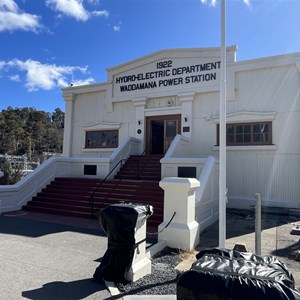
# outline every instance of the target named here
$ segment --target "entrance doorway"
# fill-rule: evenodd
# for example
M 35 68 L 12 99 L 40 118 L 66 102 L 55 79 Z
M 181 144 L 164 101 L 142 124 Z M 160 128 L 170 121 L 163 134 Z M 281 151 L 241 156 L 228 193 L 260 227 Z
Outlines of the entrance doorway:
M 180 133 L 181 123 L 181 115 L 168 115 L 164 116 L 155 116 L 146 118 L 146 142 L 149 146 L 146 153 L 153 154 L 165 154 L 167 151 L 171 143 L 177 134 Z

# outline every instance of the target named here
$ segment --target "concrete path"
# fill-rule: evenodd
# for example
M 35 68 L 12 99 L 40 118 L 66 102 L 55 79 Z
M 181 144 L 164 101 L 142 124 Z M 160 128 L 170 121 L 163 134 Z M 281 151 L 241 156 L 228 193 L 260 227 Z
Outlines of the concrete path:
M 15 299 L 56 300 L 98 299 L 102 300 L 113 299 L 104 284 L 95 283 L 91 279 L 96 268 L 99 264 L 107 248 L 107 240 L 96 220 L 92 220 L 25 212 L 13 212 L 0 215 L 0 299 L 7 300 Z M 300 226 L 300 214 L 290 211 L 275 211 L 262 214 L 262 255 L 273 255 L 284 262 L 295 278 L 296 288 L 300 288 L 300 264 L 296 257 L 300 249 L 299 232 L 292 229 Z M 255 222 L 253 213 L 236 210 L 227 210 L 226 243 L 226 248 L 231 249 L 237 244 L 244 244 L 248 252 L 255 253 Z M 193 253 L 186 255 L 184 261 L 176 267 L 181 270 L 188 270 L 195 259 L 195 254 L 205 248 L 218 247 L 218 222 L 201 234 L 200 244 Z M 176 299 L 176 295 L 149 296 L 144 295 L 140 296 L 125 296 L 123 300 L 150 300 L 154 299 L 161 300 L 167 300 Z
M 57 224 L 46 219 L 46 215 L 38 215 L 34 218 L 32 213 L 27 215 L 12 214 L 1 214 L 0 219 L 0 296 L 1 300 L 33 299 L 37 300 L 98 299 L 111 299 L 110 294 L 104 284 L 95 283 L 91 279 L 95 269 L 99 264 L 100 260 L 107 248 L 106 240 L 100 227 L 96 228 L 95 221 L 88 224 L 90 220 L 80 226 L 72 218 L 65 218 L 65 224 Z M 39 220 L 39 217 L 44 217 L 44 220 Z M 74 221 L 74 226 L 70 225 Z M 30 214 L 31 218 L 27 218 Z

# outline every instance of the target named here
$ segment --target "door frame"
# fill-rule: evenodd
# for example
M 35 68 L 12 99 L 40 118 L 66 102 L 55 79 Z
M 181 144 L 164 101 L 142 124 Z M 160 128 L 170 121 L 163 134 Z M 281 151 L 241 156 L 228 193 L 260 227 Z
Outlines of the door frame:
M 152 145 L 151 143 L 151 147 L 148 147 L 152 140 L 152 121 L 165 121 L 176 120 L 178 121 L 178 125 L 177 132 L 179 135 L 181 132 L 181 114 L 175 114 L 173 115 L 164 115 L 152 116 L 146 117 L 146 146 L 147 148 L 146 153 L 149 154 L 152 152 Z

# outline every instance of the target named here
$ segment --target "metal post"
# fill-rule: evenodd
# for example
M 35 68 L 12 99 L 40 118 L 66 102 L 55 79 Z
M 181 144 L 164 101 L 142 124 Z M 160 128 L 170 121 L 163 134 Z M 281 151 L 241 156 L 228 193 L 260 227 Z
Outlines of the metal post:
M 220 81 L 220 127 L 219 154 L 219 162 L 220 166 L 219 177 L 219 248 L 225 248 L 226 234 L 226 45 L 225 41 L 226 33 L 225 26 L 226 28 L 226 0 L 222 0 L 221 7 L 221 58 Z
M 255 254 L 257 255 L 261 255 L 261 194 L 257 193 L 255 195 L 256 204 L 255 209 Z

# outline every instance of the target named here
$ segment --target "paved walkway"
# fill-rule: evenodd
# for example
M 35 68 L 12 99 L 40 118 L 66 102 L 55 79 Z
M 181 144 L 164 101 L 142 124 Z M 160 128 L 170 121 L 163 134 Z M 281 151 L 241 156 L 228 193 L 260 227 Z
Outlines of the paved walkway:
M 0 215 L 0 298 L 4 300 L 18 299 L 55 300 L 99 299 L 104 300 L 112 298 L 105 286 L 91 280 L 93 274 L 107 248 L 107 240 L 96 220 L 74 218 L 27 212 L 13 212 Z M 285 263 L 294 276 L 297 288 L 300 288 L 300 263 L 294 259 L 300 247 L 298 231 L 293 229 L 300 227 L 300 214 L 290 211 L 280 211 L 262 214 L 262 255 L 274 255 Z M 248 212 L 243 211 L 227 210 L 227 233 L 226 248 L 231 249 L 237 244 L 244 244 L 249 252 L 255 252 L 254 216 Z M 195 253 L 205 248 L 218 246 L 218 222 L 201 235 L 199 248 L 195 249 Z M 177 267 L 182 270 L 188 270 L 195 259 L 195 255 L 191 254 Z M 123 300 L 138 299 L 176 299 L 172 296 L 144 296 L 134 297 L 126 296 Z
M 91 279 L 95 269 L 99 264 L 101 258 L 106 250 L 106 239 L 95 220 L 76 220 L 72 218 L 58 217 L 59 224 L 56 224 L 54 218 L 45 214 L 24 213 L 1 214 L 0 219 L 0 296 L 1 300 L 33 299 L 37 300 L 98 299 L 111 299 L 110 294 L 104 284 L 95 283 Z

